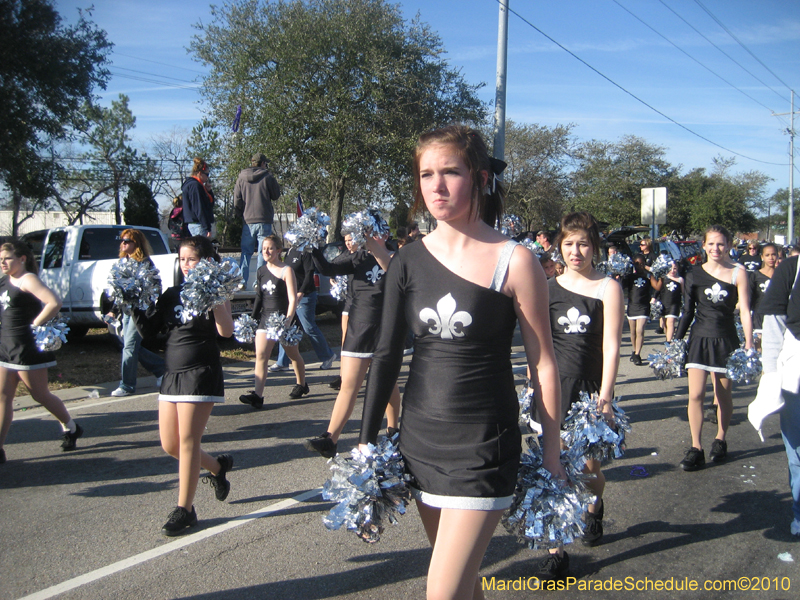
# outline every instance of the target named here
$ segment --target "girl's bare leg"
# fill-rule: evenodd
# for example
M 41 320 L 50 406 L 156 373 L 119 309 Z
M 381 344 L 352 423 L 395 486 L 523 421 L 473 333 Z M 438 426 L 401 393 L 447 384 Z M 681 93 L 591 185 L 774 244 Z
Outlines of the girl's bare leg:
M 0 367 L 0 450 L 4 447 L 5 442 L 13 420 L 13 401 L 19 379 L 16 371 Z
M 65 426 L 72 418 L 62 400 L 50 392 L 48 385 L 48 376 L 47 369 L 38 369 L 27 371 L 19 371 L 18 375 L 30 392 L 33 399 L 43 406 L 57 419 Z
M 299 385 L 305 385 L 305 363 L 299 351 L 299 346 L 283 346 L 284 350 L 291 361 L 296 378 L 296 383 Z
M 707 377 L 707 372 L 700 369 L 687 369 L 689 395 L 687 412 L 691 433 L 693 447 L 699 449 L 703 448 L 701 439 L 703 420 L 703 407 Z
M 401 399 L 399 388 L 396 384 L 390 398 L 386 410 L 387 428 L 391 427 L 397 429 L 399 424 L 399 420 Z
M 358 358 L 347 356 L 342 356 L 340 362 L 340 371 L 342 380 L 340 389 L 336 399 L 327 431 L 331 434 L 331 440 L 336 443 L 352 413 L 355 406 L 357 396 L 371 362 L 370 358 Z
M 428 573 L 427 600 L 461 599 L 470 600 L 483 600 L 484 596 L 478 575 L 481 562 L 503 511 L 487 511 L 431 508 L 417 501 L 418 510 L 433 550 Z
M 733 408 L 732 399 L 732 382 L 724 374 L 718 373 L 712 373 L 712 379 L 715 401 L 718 406 L 718 419 L 716 439 L 725 440 L 726 432 L 729 427 L 732 415 Z
M 266 333 L 260 332 L 256 334 L 255 347 L 256 353 L 254 373 L 254 391 L 259 397 L 263 396 L 263 392 L 268 371 L 268 363 L 275 341 L 267 338 Z

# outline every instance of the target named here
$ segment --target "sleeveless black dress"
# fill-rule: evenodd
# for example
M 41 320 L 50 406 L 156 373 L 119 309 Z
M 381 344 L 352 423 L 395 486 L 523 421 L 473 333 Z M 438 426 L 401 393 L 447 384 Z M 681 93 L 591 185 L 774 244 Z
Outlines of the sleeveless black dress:
M 287 284 L 283 279 L 272 274 L 267 265 L 263 265 L 257 272 L 257 294 L 251 317 L 259 322 L 257 331 L 265 332 L 269 317 L 274 313 L 287 314 L 289 305 Z M 296 315 L 293 323 L 297 321 Z
M 763 314 L 758 311 L 758 305 L 770 284 L 771 278 L 760 271 L 749 273 L 750 277 L 750 306 L 753 319 L 753 329 L 754 333 L 762 333 Z
M 351 300 L 348 311 L 348 323 L 342 348 L 341 355 L 359 358 L 372 358 L 379 337 L 384 289 L 384 272 L 373 255 L 363 249 L 353 253 L 343 253 L 331 262 L 327 261 L 321 251 L 314 249 L 312 253 L 316 269 L 326 276 L 351 275 L 352 279 L 350 286 Z
M 627 318 L 633 320 L 649 318 L 650 312 L 650 302 L 653 292 L 649 274 L 644 275 L 635 272 L 628 277 L 627 284 L 629 292 L 628 297 Z
M 579 400 L 579 392 L 599 393 L 602 380 L 603 356 L 603 337 L 604 317 L 602 297 L 609 279 L 602 283 L 598 290 L 598 297 L 593 298 L 570 291 L 561 286 L 557 277 L 549 280 L 549 311 L 554 350 L 559 370 L 562 397 L 561 416 L 562 423 L 572 404 Z
M 661 299 L 663 307 L 663 317 L 679 318 L 681 313 L 683 293 L 680 283 L 667 277 L 662 288 L 661 295 Z
M 20 371 L 25 370 L 35 370 L 55 366 L 56 362 L 52 352 L 40 352 L 36 346 L 34 335 L 31 326 L 33 321 L 42 309 L 42 302 L 32 294 L 21 290 L 10 282 L 9 277 L 5 276 L 0 283 L 0 352 L 0 366 L 12 370 Z
M 727 361 L 731 353 L 739 347 L 739 342 L 734 319 L 734 312 L 738 299 L 737 285 L 716 279 L 700 267 L 688 274 L 685 285 L 684 302 L 684 313 L 679 325 L 676 337 L 682 340 L 694 318 L 687 350 L 686 370 L 692 368 L 718 373 L 726 373 Z M 732 281 L 735 281 L 740 266 L 733 270 Z
M 180 286 L 174 286 L 166 290 L 155 304 L 146 311 L 134 310 L 133 315 L 137 328 L 143 337 L 150 337 L 166 329 L 168 334 L 165 355 L 166 371 L 163 377 L 158 401 L 177 402 L 202 402 L 225 403 L 224 378 L 217 338 L 216 322 L 211 311 L 202 316 L 197 316 L 186 323 L 181 322 L 182 302 L 180 296 Z
M 511 343 L 517 320 L 513 300 L 499 291 L 474 284 L 456 275 L 435 259 L 423 242 L 405 245 L 393 258 L 386 277 L 385 300 L 380 338 L 368 379 L 361 434 L 361 443 L 375 442 L 387 403 L 403 361 L 404 342 L 409 326 L 415 337 L 415 348 L 405 389 L 399 446 L 422 502 L 438 508 L 501 509 L 510 506 L 515 485 L 521 447 L 521 438 L 518 422 L 518 404 L 510 358 Z M 502 286 L 508 262 L 495 273 L 496 290 Z M 510 242 L 504 251 L 510 257 L 517 243 Z

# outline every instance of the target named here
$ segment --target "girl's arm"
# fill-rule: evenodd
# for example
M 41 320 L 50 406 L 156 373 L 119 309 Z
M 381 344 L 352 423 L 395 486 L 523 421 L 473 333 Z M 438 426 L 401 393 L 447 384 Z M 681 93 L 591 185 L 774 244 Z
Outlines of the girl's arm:
M 352 275 L 355 271 L 354 259 L 358 256 L 358 252 L 352 254 L 345 251 L 337 257 L 331 262 L 328 261 L 321 250 L 314 248 L 311 252 L 314 265 L 317 271 L 325 276 L 330 277 L 341 275 Z
M 368 251 L 374 256 L 380 267 L 385 273 L 388 269 L 388 266 L 391 259 L 391 255 L 386 247 L 384 238 L 376 238 L 368 236 L 366 240 L 366 246 Z
M 687 277 L 685 286 L 684 287 L 684 293 L 683 314 L 680 320 L 674 339 L 683 339 L 691 324 L 694 317 L 695 309 L 695 304 L 692 292 L 692 281 L 693 277 L 691 273 Z
M 603 299 L 603 313 L 604 317 L 603 336 L 603 359 L 602 376 L 599 397 L 601 401 L 600 409 L 608 415 L 612 414 L 610 402 L 614 396 L 614 389 L 616 377 L 618 373 L 624 309 L 622 290 L 619 284 L 612 280 L 607 285 Z
M 528 362 L 531 382 L 535 392 L 538 413 L 543 429 L 543 444 L 544 466 L 556 477 L 563 480 L 566 476 L 560 463 L 560 432 L 561 394 L 559 374 L 553 347 L 549 316 L 549 295 L 546 277 L 539 262 L 532 253 L 515 250 L 512 255 L 504 290 L 511 294 L 518 319 Z
M 650 280 L 651 286 L 655 292 L 660 292 L 663 286 L 663 280 L 661 279 L 656 278 L 651 275 Z
M 41 312 L 34 318 L 32 325 L 37 326 L 41 325 L 53 318 L 57 315 L 62 305 L 60 298 L 49 288 L 33 273 L 28 273 L 20 279 L 20 290 L 28 292 L 35 296 L 43 305 Z
M 232 318 L 231 305 L 229 300 L 227 300 L 222 304 L 218 305 L 213 308 L 213 312 L 217 330 L 219 335 L 227 338 L 232 336 L 234 329 L 234 323 Z
M 286 317 L 286 323 L 290 324 L 294 317 L 298 302 L 298 297 L 295 273 L 290 267 L 286 267 L 283 272 L 283 279 L 287 286 L 288 306 Z
M 737 304 L 745 338 L 745 350 L 751 349 L 753 341 L 752 320 L 750 309 L 750 293 L 748 272 L 743 268 L 738 269 L 736 286 L 738 291 L 738 300 Z

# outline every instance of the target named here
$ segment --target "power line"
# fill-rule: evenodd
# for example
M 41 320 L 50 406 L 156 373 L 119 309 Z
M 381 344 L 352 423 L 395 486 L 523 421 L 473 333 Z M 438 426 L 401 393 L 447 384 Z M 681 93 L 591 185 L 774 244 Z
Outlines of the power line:
M 712 145 L 737 156 L 759 163 L 780 166 L 788 166 L 788 163 L 778 163 L 757 159 L 735 151 L 721 145 L 692 130 L 664 113 L 637 96 L 604 74 L 540 29 L 513 9 L 509 8 L 509 12 L 513 14 L 530 27 L 573 57 L 601 77 L 631 97 L 657 114 L 693 135 Z
M 174 80 L 175 81 L 186 83 L 197 83 L 192 80 L 187 80 L 166 76 L 158 74 L 141 71 L 118 66 L 114 66 L 113 68 L 140 74 Z
M 152 63 L 179 69 L 190 71 L 204 75 L 208 73 L 198 70 L 169 64 L 161 62 L 134 56 L 114 51 L 113 54 L 125 57 Z
M 689 58 L 718 78 L 728 85 L 741 93 L 751 100 L 769 111 L 774 113 L 775 111 L 744 91 L 711 69 L 668 38 L 626 7 L 621 4 L 618 0 L 611 0 L 616 4 L 637 20 Z
M 200 84 L 187 85 L 175 84 L 167 82 L 122 73 L 110 72 L 116 77 L 124 78 L 148 83 L 176 89 L 196 89 Z
M 746 46 L 704 5 L 699 0 L 695 0 L 695 3 L 699 6 L 727 33 L 746 51 L 760 64 L 780 82 L 788 89 L 793 89 L 786 83 L 764 63 Z

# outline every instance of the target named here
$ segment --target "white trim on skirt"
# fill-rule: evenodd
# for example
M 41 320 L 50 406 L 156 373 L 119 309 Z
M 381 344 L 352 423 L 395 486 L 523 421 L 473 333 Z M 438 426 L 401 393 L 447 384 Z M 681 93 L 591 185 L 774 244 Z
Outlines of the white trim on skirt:
M 0 362 L 0 367 L 2 367 L 10 370 L 21 371 L 29 371 L 42 369 L 56 366 L 56 361 L 50 361 L 52 362 L 43 363 L 32 365 L 21 365 L 12 363 Z
M 340 356 L 344 356 L 358 358 L 372 358 L 373 354 L 375 354 L 371 352 L 367 353 L 361 353 L 342 350 L 340 353 Z
M 411 494 L 414 499 L 419 501 L 428 506 L 436 508 L 491 511 L 489 510 L 505 510 L 511 506 L 513 499 L 513 495 L 502 497 L 478 497 L 450 496 L 438 495 L 430 493 L 411 487 Z
M 225 396 L 205 395 L 177 395 L 159 394 L 158 399 L 160 401 L 175 403 L 225 403 Z
M 684 365 L 684 369 L 694 369 L 703 370 L 709 372 L 720 373 L 727 374 L 727 367 L 720 367 L 708 366 L 697 363 L 688 363 Z

